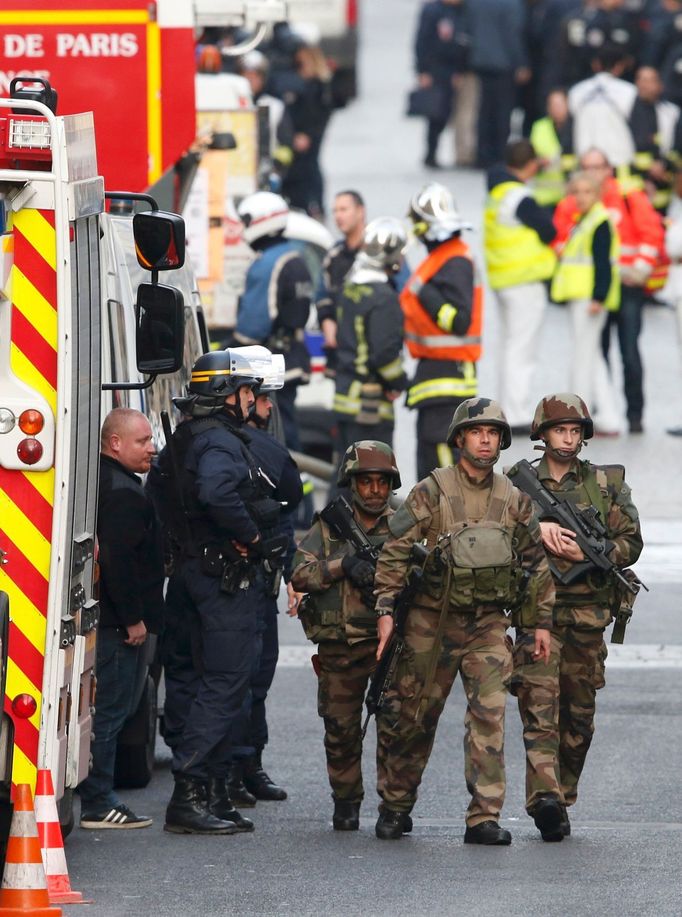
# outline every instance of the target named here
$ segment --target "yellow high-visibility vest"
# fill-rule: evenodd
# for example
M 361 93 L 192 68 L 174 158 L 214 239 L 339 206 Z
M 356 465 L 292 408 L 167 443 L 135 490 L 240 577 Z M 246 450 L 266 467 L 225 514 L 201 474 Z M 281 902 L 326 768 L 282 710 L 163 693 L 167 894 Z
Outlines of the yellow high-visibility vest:
M 577 157 L 573 154 L 564 154 L 552 119 L 547 116 L 534 122 L 531 129 L 530 140 L 538 157 L 548 161 L 549 165 L 539 171 L 533 180 L 532 187 L 533 196 L 540 206 L 555 206 L 566 193 L 567 175 L 577 167 Z
M 484 230 L 484 248 L 489 284 L 493 290 L 550 279 L 557 260 L 553 250 L 542 242 L 536 231 L 514 219 L 513 215 L 500 219 L 500 208 L 508 194 L 524 187 L 523 183 L 516 181 L 508 181 L 495 186 L 489 193 L 485 209 Z
M 592 250 L 594 235 L 598 227 L 607 221 L 611 228 L 611 237 L 610 258 L 612 270 L 612 279 L 604 305 L 608 311 L 617 311 L 620 303 L 620 277 L 618 269 L 619 240 L 607 210 L 601 202 L 597 202 L 582 218 L 573 229 L 562 251 L 552 283 L 551 292 L 552 299 L 557 302 L 564 302 L 578 300 L 592 300 L 595 271 Z

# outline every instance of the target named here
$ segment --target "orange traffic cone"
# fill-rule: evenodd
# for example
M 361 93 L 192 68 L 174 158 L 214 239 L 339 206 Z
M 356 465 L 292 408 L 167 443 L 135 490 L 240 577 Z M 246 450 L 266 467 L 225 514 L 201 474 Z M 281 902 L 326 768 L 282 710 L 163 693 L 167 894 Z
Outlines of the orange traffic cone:
M 61 829 L 59 821 L 51 771 L 47 769 L 39 769 L 37 775 L 35 802 L 35 815 L 45 871 L 50 903 L 85 903 L 82 894 L 71 889 L 66 860 Z
M 17 915 L 32 915 L 32 917 L 59 917 L 62 913 L 61 909 L 51 907 L 49 899 L 30 787 L 26 784 L 19 784 L 16 788 L 14 803 L 14 810 L 8 842 L 4 874 L 0 891 L 0 915 Z

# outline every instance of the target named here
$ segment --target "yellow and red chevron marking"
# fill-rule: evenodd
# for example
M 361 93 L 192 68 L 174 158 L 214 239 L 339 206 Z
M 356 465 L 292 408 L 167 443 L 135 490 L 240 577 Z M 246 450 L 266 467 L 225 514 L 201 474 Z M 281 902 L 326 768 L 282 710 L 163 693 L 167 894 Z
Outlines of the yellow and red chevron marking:
M 35 786 L 37 764 L 46 633 L 54 493 L 54 468 L 44 472 L 24 472 L 0 468 L 0 546 L 6 551 L 8 563 L 0 568 L 0 589 L 9 595 L 10 619 L 7 674 L 4 703 L 6 712 L 11 715 L 11 702 L 18 694 L 28 693 L 37 700 L 37 711 L 29 720 L 13 717 L 15 732 L 12 780 L 15 784 L 26 783 Z M 14 256 L 8 288 L 11 298 L 11 366 L 13 374 L 46 399 L 56 418 L 57 360 L 57 307 L 56 240 L 53 212 L 27 209 L 12 216 Z

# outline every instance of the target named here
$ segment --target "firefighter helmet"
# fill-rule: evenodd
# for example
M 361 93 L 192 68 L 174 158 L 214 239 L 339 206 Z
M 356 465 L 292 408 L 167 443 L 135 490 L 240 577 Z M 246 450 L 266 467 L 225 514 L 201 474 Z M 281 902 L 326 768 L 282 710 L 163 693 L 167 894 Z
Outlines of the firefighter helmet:
M 412 197 L 408 214 L 413 224 L 413 230 L 416 235 L 430 241 L 442 242 L 465 229 L 472 229 L 471 223 L 463 222 L 452 193 L 443 184 L 432 182 L 425 186 Z
M 400 266 L 402 253 L 407 243 L 407 235 L 404 225 L 399 219 L 392 217 L 380 217 L 371 221 L 365 228 L 359 256 L 359 260 L 363 267 L 367 267 L 394 272 L 398 270 Z
M 364 473 L 380 473 L 388 475 L 392 478 L 392 486 L 394 490 L 401 486 L 401 480 L 393 450 L 383 442 L 371 440 L 364 440 L 353 443 L 345 452 L 338 475 L 337 481 L 338 487 L 347 487 L 351 485 L 351 480 L 353 476 Z
M 276 236 L 283 232 L 287 224 L 289 213 L 289 207 L 284 198 L 277 194 L 267 191 L 259 191 L 243 199 L 238 208 L 238 214 L 243 224 L 243 236 L 246 242 L 250 245 L 262 238 L 269 236 Z
M 543 431 L 553 426 L 563 423 L 579 423 L 582 427 L 584 441 L 593 437 L 594 425 L 588 409 L 584 401 L 575 393 L 559 393 L 545 396 L 537 405 L 531 427 L 530 440 L 539 440 Z
M 498 427 L 501 431 L 500 448 L 505 449 L 511 445 L 511 430 L 504 413 L 499 403 L 487 398 L 476 397 L 464 401 L 458 405 L 454 413 L 447 435 L 446 443 L 453 445 L 457 433 L 464 428 L 481 425 L 489 425 Z

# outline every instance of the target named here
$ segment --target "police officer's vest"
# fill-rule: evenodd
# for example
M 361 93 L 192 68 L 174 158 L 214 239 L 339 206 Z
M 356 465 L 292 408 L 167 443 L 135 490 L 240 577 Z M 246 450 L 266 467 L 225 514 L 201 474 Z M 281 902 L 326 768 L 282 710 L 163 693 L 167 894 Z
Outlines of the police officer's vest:
M 458 613 L 474 613 L 479 606 L 492 606 L 501 610 L 513 608 L 520 600 L 523 575 L 515 550 L 514 538 L 519 502 L 519 492 L 504 475 L 494 474 L 488 507 L 484 517 L 476 522 L 468 518 L 464 492 L 450 470 L 439 468 L 431 473 L 439 488 L 440 521 L 437 531 L 434 523 L 427 534 L 427 546 L 438 546 L 426 563 L 424 581 L 425 592 L 416 599 L 420 605 L 442 609 L 447 587 L 449 609 Z
M 596 202 L 590 210 L 575 224 L 563 249 L 552 281 L 551 292 L 552 299 L 557 302 L 565 302 L 579 300 L 592 300 L 595 272 L 592 249 L 595 232 L 603 223 L 608 222 L 611 228 L 610 260 L 611 264 L 611 282 L 604 305 L 608 311 L 617 311 L 620 303 L 620 277 L 618 269 L 619 247 L 618 236 L 611 222 L 609 214 L 601 202 Z
M 277 277 L 273 276 L 276 270 L 278 261 L 289 253 L 297 255 L 299 250 L 293 241 L 284 240 L 265 249 L 252 264 L 248 271 L 244 290 L 239 301 L 236 330 L 240 335 L 253 341 L 263 342 L 270 336 L 277 314 Z
M 376 613 L 367 607 L 360 601 L 356 590 L 348 579 L 345 577 L 332 583 L 328 589 L 322 592 L 306 595 L 298 614 L 307 638 L 315 643 L 326 641 L 345 641 L 353 643 L 369 639 L 377 639 Z M 334 534 L 318 516 L 317 522 L 321 527 L 325 555 L 325 559 L 342 557 L 347 543 Z M 372 545 L 382 546 L 390 534 L 387 530 L 380 534 L 367 534 L 368 539 Z
M 480 358 L 481 350 L 483 287 L 479 279 L 475 282 L 470 326 L 464 336 L 457 336 L 443 330 L 437 325 L 423 307 L 419 299 L 419 290 L 432 279 L 446 262 L 455 257 L 463 257 L 473 261 L 469 247 L 459 237 L 443 243 L 433 250 L 412 275 L 400 295 L 400 301 L 404 316 L 404 333 L 409 353 L 416 358 L 456 360 L 475 362 Z
M 525 191 L 523 183 L 516 181 L 507 181 L 496 185 L 489 193 L 485 209 L 484 226 L 484 249 L 489 282 L 492 289 L 500 289 L 549 279 L 553 273 L 556 261 L 554 251 L 542 242 L 536 231 L 520 222 L 514 215 Z M 504 214 L 502 209 L 506 196 L 513 193 L 517 199 L 514 213 Z
M 547 166 L 539 171 L 533 181 L 532 189 L 534 198 L 540 206 L 555 206 L 564 195 L 566 190 L 566 175 L 575 169 L 577 162 L 577 157 L 570 153 L 563 153 L 560 141 L 557 135 L 554 123 L 550 117 L 544 117 L 534 122 L 531 129 L 530 140 L 538 157 L 548 162 Z

